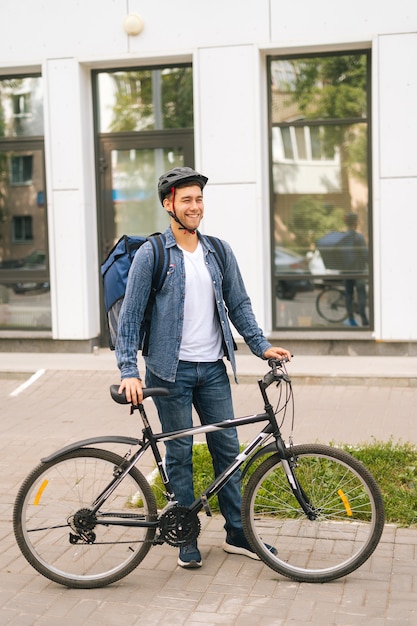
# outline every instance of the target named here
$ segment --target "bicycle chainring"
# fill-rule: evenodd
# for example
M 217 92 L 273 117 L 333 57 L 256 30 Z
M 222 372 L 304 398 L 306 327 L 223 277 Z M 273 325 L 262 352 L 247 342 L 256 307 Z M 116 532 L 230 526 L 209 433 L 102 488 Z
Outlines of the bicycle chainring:
M 70 527 L 76 532 L 76 536 L 70 533 L 70 543 L 76 543 L 81 540 L 87 543 L 94 543 L 96 539 L 96 535 L 93 531 L 96 525 L 96 517 L 90 509 L 83 508 L 78 511 L 70 518 L 68 520 Z
M 196 513 L 191 513 L 187 507 L 175 505 L 160 515 L 159 522 L 159 526 L 161 539 L 169 545 L 175 547 L 179 547 L 190 544 L 196 540 L 200 532 L 200 521 Z

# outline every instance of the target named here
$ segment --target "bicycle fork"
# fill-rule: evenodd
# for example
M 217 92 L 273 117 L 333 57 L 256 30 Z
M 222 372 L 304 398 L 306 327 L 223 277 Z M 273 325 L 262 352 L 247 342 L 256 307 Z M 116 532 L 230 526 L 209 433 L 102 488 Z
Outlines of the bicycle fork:
M 273 430 L 275 441 L 277 451 L 280 457 L 282 466 L 284 470 L 291 489 L 295 497 L 308 519 L 313 520 L 317 519 L 318 513 L 316 509 L 310 502 L 306 493 L 300 484 L 295 474 L 294 469 L 296 465 L 296 460 L 293 456 L 289 463 L 288 459 L 287 450 L 283 441 L 273 408 L 269 401 L 266 393 L 266 389 L 270 383 L 270 379 L 264 379 L 264 381 L 258 381 L 259 386 L 264 402 L 264 407 L 266 412 L 269 416 L 270 424 Z M 281 374 L 277 379 L 277 373 L 273 370 L 271 373 L 272 380 L 277 380 L 277 385 L 281 384 L 282 380 L 288 380 L 285 374 Z
M 308 519 L 314 521 L 318 516 L 318 511 L 310 502 L 306 493 L 300 484 L 296 476 L 293 468 L 296 466 L 296 460 L 293 456 L 289 463 L 287 456 L 287 452 L 281 436 L 277 436 L 276 439 L 276 444 L 279 455 L 281 459 L 281 463 L 286 475 L 289 484 L 294 495 Z

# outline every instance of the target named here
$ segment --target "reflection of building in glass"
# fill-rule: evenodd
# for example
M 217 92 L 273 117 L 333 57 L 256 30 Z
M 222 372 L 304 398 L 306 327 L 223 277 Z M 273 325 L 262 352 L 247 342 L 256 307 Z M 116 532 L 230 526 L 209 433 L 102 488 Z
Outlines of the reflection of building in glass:
M 11 77 L 0 81 L 0 136 L 1 140 L 0 165 L 0 326 L 9 329 L 51 329 L 51 308 L 49 275 L 47 267 L 47 243 L 43 143 L 43 94 L 41 77 Z
M 352 211 L 359 213 L 362 232 L 367 232 L 368 183 L 367 178 L 367 97 L 366 93 L 367 77 L 366 53 L 365 54 L 314 56 L 303 58 L 275 59 L 271 61 L 271 79 L 272 165 L 276 243 L 283 243 L 303 254 L 314 247 L 316 241 L 328 231 L 343 228 L 343 214 Z
M 38 76 L 37 77 L 15 78 L 0 80 L 0 107 L 4 121 L 3 125 L 0 124 L 0 136 L 10 137 L 27 136 L 42 136 L 44 131 L 43 128 L 43 101 L 42 78 Z

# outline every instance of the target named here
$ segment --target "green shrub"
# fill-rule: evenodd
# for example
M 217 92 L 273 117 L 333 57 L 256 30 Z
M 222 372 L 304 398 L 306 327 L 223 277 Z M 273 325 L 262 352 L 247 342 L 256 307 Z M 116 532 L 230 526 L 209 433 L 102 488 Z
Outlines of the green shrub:
M 410 526 L 417 525 L 417 448 L 413 443 L 373 442 L 354 446 L 345 444 L 336 446 L 347 451 L 364 464 L 372 474 L 379 485 L 384 499 L 386 512 L 386 521 L 400 526 Z M 213 479 L 214 475 L 210 455 L 206 444 L 196 444 L 193 449 L 194 478 L 195 494 L 200 495 Z M 162 482 L 158 476 L 152 487 L 157 500 L 158 508 L 163 508 L 166 503 L 164 495 Z M 210 499 L 210 507 L 213 512 L 219 512 L 217 496 Z

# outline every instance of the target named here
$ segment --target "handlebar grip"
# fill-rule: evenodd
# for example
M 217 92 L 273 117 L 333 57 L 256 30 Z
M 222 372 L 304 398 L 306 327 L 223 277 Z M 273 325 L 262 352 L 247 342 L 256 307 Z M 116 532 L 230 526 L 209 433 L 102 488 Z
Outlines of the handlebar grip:
M 283 364 L 287 362 L 289 362 L 290 359 L 288 357 L 284 357 L 280 359 L 278 358 L 272 358 L 268 360 L 268 364 L 271 369 L 273 369 L 277 367 L 279 367 Z
M 126 398 L 125 389 L 120 394 L 118 391 L 120 385 L 110 385 L 110 392 L 112 399 L 116 402 L 120 404 L 131 404 Z M 154 396 L 169 396 L 169 390 L 165 388 L 143 388 L 143 399 Z

